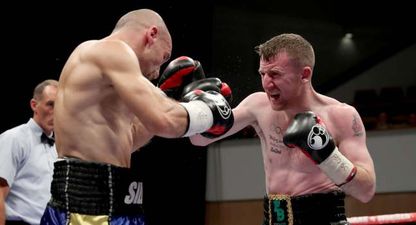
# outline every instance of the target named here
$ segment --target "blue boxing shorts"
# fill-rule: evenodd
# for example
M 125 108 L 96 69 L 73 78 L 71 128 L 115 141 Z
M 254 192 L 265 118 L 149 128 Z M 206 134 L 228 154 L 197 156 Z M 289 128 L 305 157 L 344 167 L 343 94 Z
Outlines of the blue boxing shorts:
M 145 218 L 143 213 L 142 200 L 142 182 L 132 181 L 129 168 L 118 167 L 110 164 L 87 162 L 72 158 L 57 161 L 54 165 L 54 173 L 51 188 L 51 192 L 52 196 L 41 219 L 41 225 L 65 225 L 69 224 L 76 225 L 119 225 L 123 224 L 136 225 L 145 225 Z

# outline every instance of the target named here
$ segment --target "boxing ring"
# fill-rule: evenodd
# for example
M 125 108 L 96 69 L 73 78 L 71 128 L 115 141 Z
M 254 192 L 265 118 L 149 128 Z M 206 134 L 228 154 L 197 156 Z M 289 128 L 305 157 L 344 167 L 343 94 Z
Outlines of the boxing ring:
M 383 215 L 367 216 L 351 217 L 347 219 L 350 224 L 353 225 L 371 225 L 392 224 L 416 224 L 416 212 L 411 212 L 409 213 L 405 213 L 387 214 Z

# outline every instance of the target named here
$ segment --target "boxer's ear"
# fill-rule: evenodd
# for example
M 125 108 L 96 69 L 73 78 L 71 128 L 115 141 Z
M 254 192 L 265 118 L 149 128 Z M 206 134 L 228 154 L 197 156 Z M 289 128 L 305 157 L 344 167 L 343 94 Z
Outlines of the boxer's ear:
M 312 71 L 311 67 L 307 66 L 306 66 L 302 68 L 301 74 L 301 78 L 302 82 L 309 82 L 311 79 L 312 75 Z
M 156 26 L 153 26 L 149 27 L 146 31 L 146 43 L 150 45 L 152 45 L 155 41 L 159 34 L 158 28 Z

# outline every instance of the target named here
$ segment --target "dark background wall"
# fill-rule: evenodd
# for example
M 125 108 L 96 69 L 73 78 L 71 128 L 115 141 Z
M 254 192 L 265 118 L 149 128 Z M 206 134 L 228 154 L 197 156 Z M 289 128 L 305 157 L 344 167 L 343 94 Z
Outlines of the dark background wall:
M 119 17 L 131 10 L 139 8 L 151 8 L 159 12 L 165 20 L 171 32 L 174 44 L 172 58 L 182 55 L 187 55 L 201 60 L 208 71 L 211 65 L 211 50 L 210 45 L 212 37 L 210 36 L 212 24 L 212 3 L 197 3 L 205 10 L 186 10 L 185 5 L 190 3 L 171 3 L 157 0 L 153 1 L 149 0 L 137 1 L 130 0 L 120 1 L 104 1 L 92 0 L 88 1 L 74 0 L 48 4 L 41 2 L 14 2 L 3 8 L 3 11 L 9 11 L 13 16 L 2 14 L 3 28 L 3 44 L 1 53 L 4 60 L 2 64 L 3 71 L 2 80 L 3 85 L 10 87 L 13 91 L 9 92 L 3 88 L 2 93 L 5 98 L 3 104 L 9 110 L 3 110 L 6 120 L 1 121 L 0 127 L 2 130 L 13 125 L 24 122 L 31 113 L 28 103 L 31 97 L 34 86 L 43 79 L 50 78 L 58 79 L 61 68 L 72 50 L 81 42 L 90 39 L 100 39 L 110 34 Z
M 34 85 L 45 78 L 58 78 L 62 66 L 71 51 L 82 41 L 89 39 L 99 39 L 109 34 L 118 18 L 127 11 L 142 7 L 148 7 L 157 10 L 165 19 L 170 29 L 174 42 L 173 56 L 186 55 L 199 59 L 210 76 L 218 76 L 234 86 L 235 104 L 249 93 L 260 89 L 257 68 L 258 59 L 253 50 L 254 46 L 282 32 L 296 32 L 302 34 L 314 45 L 317 58 L 314 82 L 318 90 L 324 93 L 333 89 L 393 54 L 416 42 L 416 35 L 413 31 L 415 17 L 409 2 L 400 0 L 393 2 L 364 4 L 360 1 L 354 0 L 343 3 L 323 0 L 317 1 L 240 1 L 186 1 L 174 2 L 157 0 L 91 1 L 74 0 L 70 1 L 48 3 L 40 2 L 12 2 L 1 8 L 13 16 L 2 14 L 2 84 L 11 88 L 12 92 L 2 89 L 5 120 L 1 120 L 0 129 L 4 130 L 13 125 L 26 121 L 26 117 L 31 114 L 28 104 Z M 355 48 L 350 52 L 340 49 L 339 41 L 346 32 L 352 32 Z
M 324 94 L 334 89 L 396 53 L 416 42 L 416 36 L 411 31 L 414 26 L 415 17 L 408 3 L 401 1 L 381 3 L 364 2 L 356 0 L 346 2 L 336 1 L 276 1 L 260 0 L 254 1 L 244 0 L 237 2 L 230 0 L 216 2 L 214 9 L 213 46 L 213 71 L 232 85 L 236 101 L 232 104 L 237 104 L 243 98 L 254 91 L 258 91 L 262 89 L 258 72 L 258 56 L 254 51 L 254 47 L 280 33 L 298 33 L 307 39 L 314 47 L 316 59 L 313 81 L 316 90 Z M 351 33 L 353 36 L 347 44 L 342 40 L 346 33 Z M 388 76 L 388 74 L 380 74 L 380 76 Z M 399 70 L 396 75 L 400 77 Z

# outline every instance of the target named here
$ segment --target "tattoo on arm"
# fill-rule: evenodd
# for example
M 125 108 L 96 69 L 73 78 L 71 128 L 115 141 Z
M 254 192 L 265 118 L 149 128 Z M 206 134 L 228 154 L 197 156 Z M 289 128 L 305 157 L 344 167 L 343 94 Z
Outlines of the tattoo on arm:
M 354 133 L 354 136 L 362 136 L 364 132 L 363 131 L 363 127 L 361 123 L 359 122 L 360 120 L 359 121 L 359 116 L 355 114 L 356 115 L 353 115 L 352 125 L 352 129 Z

